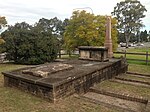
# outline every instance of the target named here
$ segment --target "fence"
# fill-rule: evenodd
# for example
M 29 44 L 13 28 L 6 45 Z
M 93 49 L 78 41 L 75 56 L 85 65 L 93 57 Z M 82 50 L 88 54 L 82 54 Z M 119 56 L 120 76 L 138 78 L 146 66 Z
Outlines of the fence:
M 148 52 L 148 51 L 144 53 L 134 53 L 128 52 L 124 51 L 126 52 L 112 52 L 115 54 L 120 54 L 124 55 L 124 56 L 127 60 L 140 61 L 147 63 L 146 64 L 147 66 L 150 61 L 149 59 L 150 55 Z M 135 59 L 137 58 L 133 59 L 132 57 L 132 59 L 127 57 L 127 54 L 132 55 L 143 56 L 146 58 L 144 59 Z M 61 56 L 65 55 L 69 55 L 64 51 L 58 54 L 59 56 L 60 59 L 61 57 Z M 79 55 L 79 51 L 77 49 L 75 52 L 71 53 L 71 55 Z M 115 56 L 115 58 L 116 58 L 116 57 Z
M 124 51 L 126 52 L 114 52 L 114 54 L 123 54 L 126 59 L 129 60 L 138 61 L 142 61 L 146 63 L 147 66 L 149 61 L 150 62 L 149 58 L 150 54 L 149 55 L 148 51 L 145 53 L 134 53 L 128 52 Z M 137 58 L 133 59 L 132 57 L 132 59 L 127 57 L 127 54 L 132 55 L 144 56 L 146 58 L 144 59 L 135 59 Z

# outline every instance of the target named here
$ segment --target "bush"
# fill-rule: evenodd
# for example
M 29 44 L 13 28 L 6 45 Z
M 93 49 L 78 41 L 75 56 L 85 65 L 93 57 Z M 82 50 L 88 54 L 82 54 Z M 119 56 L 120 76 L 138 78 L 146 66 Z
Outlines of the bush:
M 14 60 L 15 63 L 26 64 L 41 64 L 45 62 L 50 62 L 56 59 L 58 50 L 58 42 L 57 38 L 52 35 L 51 33 L 47 32 L 36 32 L 32 30 L 24 29 L 26 28 L 18 29 L 14 26 L 6 31 L 2 34 L 3 39 L 5 40 L 4 47 L 6 50 L 7 54 L 6 58 L 9 60 Z

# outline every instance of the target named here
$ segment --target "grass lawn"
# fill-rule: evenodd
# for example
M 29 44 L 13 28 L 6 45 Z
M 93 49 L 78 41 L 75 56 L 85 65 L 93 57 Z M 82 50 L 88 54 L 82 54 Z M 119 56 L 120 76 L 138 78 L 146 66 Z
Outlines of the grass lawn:
M 125 52 L 125 49 L 127 53 L 128 52 L 132 52 L 139 53 L 146 53 L 148 51 L 150 54 L 150 48 L 147 48 L 143 47 L 145 48 L 141 47 L 143 48 L 136 47 L 138 48 L 134 47 L 136 48 L 128 48 L 126 49 L 126 48 L 118 51 L 123 52 Z
M 145 65 L 146 63 L 146 59 L 146 55 L 139 55 L 127 54 L 126 57 L 128 59 L 134 59 L 141 60 L 145 60 L 145 61 L 138 61 L 132 60 L 128 60 L 128 64 L 129 63 L 133 64 L 131 63 Z M 146 54 L 147 50 L 150 55 L 150 49 L 150 48 L 127 48 L 129 49 L 125 49 L 126 51 L 126 52 L 130 53 L 128 52 L 133 53 L 142 53 Z M 114 52 L 114 57 L 117 57 L 124 56 L 124 54 L 115 54 Z M 148 61 L 150 61 L 150 56 L 148 57 Z M 124 52 L 125 51 L 123 50 L 120 52 Z M 147 64 L 150 65 L 150 62 Z
M 72 56 L 66 55 L 61 55 L 61 59 L 71 59 L 78 58 L 78 55 L 70 55 Z
M 132 96 L 142 97 L 150 99 L 150 89 L 148 88 L 146 88 L 138 86 L 131 85 L 118 83 L 117 82 L 105 81 L 95 86 L 95 88 L 98 88 L 103 89 L 108 91 L 112 91 L 120 93 L 124 93 L 129 94 Z M 149 74 L 150 76 L 150 66 L 142 65 L 133 64 L 129 64 L 129 68 L 128 66 L 129 71 L 134 72 L 146 74 Z M 133 79 L 144 81 L 150 82 L 150 79 L 142 78 L 140 78 L 132 76 L 119 76 L 121 77 Z
M 144 55 L 138 55 L 126 54 L 127 59 L 136 59 L 145 60 L 146 58 L 146 56 Z M 124 54 L 114 54 L 115 57 L 120 57 L 121 55 L 124 56 Z M 149 60 L 150 62 L 150 57 Z
M 143 73 L 148 74 L 150 75 L 150 66 L 143 65 L 135 64 L 129 64 L 128 71 L 135 72 L 142 73 L 145 74 Z
M 39 98 L 30 94 L 14 88 L 4 87 L 3 86 L 3 77 L 0 73 L 0 112 L 121 112 L 114 109 L 108 108 L 97 104 L 91 103 L 87 101 L 74 97 L 76 96 L 71 96 L 62 100 L 59 101 L 55 104 L 50 103 L 47 101 L 41 98 Z M 133 92 L 138 92 L 138 95 L 143 96 L 150 97 L 150 90 L 143 88 L 140 89 L 136 87 L 119 85 L 120 84 L 116 83 L 109 82 L 107 83 L 101 83 L 103 87 L 110 88 L 114 88 L 119 91 L 122 90 L 122 91 L 126 89 L 128 90 L 130 88 L 129 92 L 135 91 Z M 148 66 L 142 65 L 138 65 L 130 64 L 129 66 L 129 70 L 132 71 L 136 72 L 149 73 L 150 75 L 150 70 Z M 26 67 L 26 65 L 7 64 L 0 64 L 0 72 L 5 71 L 7 71 L 15 69 L 22 67 Z
M 26 65 L 5 64 L 4 64 L 0 64 L 0 112 L 120 112 L 114 109 L 113 110 L 109 108 L 83 100 L 75 97 L 76 96 L 71 96 L 62 100 L 59 101 L 55 104 L 50 103 L 47 101 L 41 98 L 39 98 L 30 94 L 14 88 L 4 87 L 3 86 L 3 77 L 1 74 L 2 71 L 7 71 L 15 69 L 22 67 L 26 67 Z
M 142 53 L 146 53 L 148 51 L 150 54 L 150 48 L 131 48 L 126 50 L 128 51 L 126 52 L 131 52 Z

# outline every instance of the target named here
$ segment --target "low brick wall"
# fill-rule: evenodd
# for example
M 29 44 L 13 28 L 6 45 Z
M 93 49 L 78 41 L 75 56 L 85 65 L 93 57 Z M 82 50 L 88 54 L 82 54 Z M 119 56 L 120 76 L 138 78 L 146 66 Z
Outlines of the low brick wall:
M 146 104 L 148 103 L 148 99 L 143 98 L 139 97 L 132 96 L 123 94 L 117 93 L 110 91 L 112 92 L 103 90 L 98 90 L 94 88 L 91 88 L 90 91 L 93 92 L 100 94 L 106 95 L 109 96 L 118 98 L 127 100 L 131 101 L 138 102 Z
M 7 87 L 13 87 L 17 88 L 26 92 L 28 92 L 34 95 L 40 96 L 41 98 L 45 98 L 50 101 L 53 102 L 54 97 L 53 96 L 53 89 L 52 87 L 44 86 L 29 82 L 25 80 L 21 80 L 13 77 L 9 77 L 5 75 L 4 76 L 4 86 Z
M 129 72 L 128 70 L 127 74 L 135 75 L 140 76 L 150 77 L 150 75 L 148 74 L 143 74 L 135 72 Z
M 115 77 L 115 79 L 126 81 L 134 82 L 144 84 L 150 85 L 150 82 L 143 81 L 131 79 L 123 78 L 119 77 Z
M 121 62 L 119 61 L 115 63 L 114 63 L 111 65 L 98 70 L 99 71 L 92 72 L 94 73 L 87 74 L 81 77 L 78 77 L 78 78 L 62 84 L 58 86 L 54 87 L 54 98 L 58 99 L 72 94 L 75 93 L 79 94 L 86 93 L 88 90 L 89 92 L 90 87 L 94 86 L 94 84 L 100 83 L 100 82 L 105 80 L 110 79 L 118 75 L 126 72 L 128 67 L 128 65 L 122 66 L 121 67 Z

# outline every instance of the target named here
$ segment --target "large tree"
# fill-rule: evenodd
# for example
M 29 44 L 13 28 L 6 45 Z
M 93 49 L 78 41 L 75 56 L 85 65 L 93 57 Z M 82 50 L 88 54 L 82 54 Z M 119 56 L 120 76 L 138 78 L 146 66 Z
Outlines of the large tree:
M 106 22 L 106 18 L 105 16 L 101 16 L 99 15 L 95 16 L 94 14 L 87 13 L 87 12 L 83 10 L 84 11 L 74 11 L 69 21 L 69 23 L 64 34 L 65 41 L 64 45 L 67 50 L 69 51 L 76 50 L 74 49 L 79 47 L 77 46 L 84 46 L 82 45 L 89 46 L 103 46 L 104 44 L 105 34 L 106 30 L 105 26 Z M 116 48 L 117 38 L 117 32 L 115 24 L 116 24 L 116 20 L 112 18 L 112 33 L 114 49 Z
M 2 37 L 5 41 L 4 46 L 6 50 L 7 53 L 6 58 L 9 60 L 15 60 L 13 61 L 17 63 L 30 64 L 41 64 L 41 63 L 53 61 L 56 57 L 57 58 L 58 47 L 58 43 L 57 38 L 55 38 L 51 31 L 42 29 L 46 26 L 43 24 L 42 24 L 39 26 L 35 26 L 33 27 L 28 24 L 24 22 L 20 23 L 18 23 L 13 26 L 10 26 L 6 31 L 2 33 Z M 41 23 L 36 23 L 39 24 Z
M 132 34 L 132 33 L 136 33 L 139 32 L 140 28 L 144 26 L 142 22 L 141 18 L 144 18 L 145 17 L 144 12 L 147 11 L 145 7 L 146 6 L 144 6 L 139 2 L 141 1 L 135 0 L 126 0 L 124 1 L 119 2 L 121 3 L 117 3 L 117 4 L 114 8 L 114 12 L 113 10 L 112 15 L 116 17 L 118 21 L 118 27 L 117 27 L 119 32 L 124 34 L 124 35 L 126 42 L 126 47 L 128 47 L 128 45 L 130 38 Z
M 61 51 L 61 48 L 64 42 L 63 34 L 65 30 L 65 28 L 68 24 L 68 19 L 66 19 L 63 21 L 59 20 L 57 17 L 53 17 L 55 18 L 47 19 L 43 18 L 39 20 L 39 22 L 35 24 L 34 28 L 32 29 L 36 29 L 34 30 L 41 32 L 45 32 L 45 31 L 50 33 L 55 37 L 57 38 L 59 42 L 58 43 L 59 49 L 60 47 L 59 52 Z M 59 56 L 61 56 L 60 54 Z

